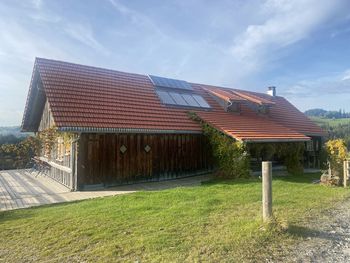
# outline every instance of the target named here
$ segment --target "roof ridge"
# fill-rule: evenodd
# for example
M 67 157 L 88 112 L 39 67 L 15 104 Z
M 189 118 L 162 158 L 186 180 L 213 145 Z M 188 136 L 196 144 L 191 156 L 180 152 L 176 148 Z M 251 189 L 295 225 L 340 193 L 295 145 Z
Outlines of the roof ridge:
M 80 67 L 84 67 L 97 70 L 106 71 L 110 71 L 116 73 L 118 73 L 127 74 L 140 76 L 147 77 L 148 75 L 137 73 L 122 71 L 114 69 L 109 68 L 99 67 L 83 64 L 71 62 L 64 61 L 62 60 L 50 59 L 46 58 L 36 57 L 35 60 L 35 64 L 36 64 L 41 61 L 43 61 L 51 63 L 60 63 L 73 66 Z
M 99 67 L 78 63 L 60 60 L 56 59 L 52 59 L 40 57 L 35 57 L 35 62 L 34 64 L 36 65 L 41 62 L 46 63 L 61 63 L 67 65 L 78 67 L 88 68 L 92 70 L 108 71 L 113 73 L 117 73 L 133 75 L 145 77 L 147 77 L 153 74 L 145 74 L 130 72 L 113 69 L 109 68 Z M 185 80 L 186 79 L 181 79 L 191 84 L 199 86 L 203 89 L 207 88 L 211 88 L 227 89 L 236 91 L 243 92 L 253 93 L 261 95 L 267 95 L 261 92 L 257 92 L 241 89 L 234 88 L 230 87 L 226 87 L 219 85 L 206 84 L 202 83 L 197 83 Z M 172 77 L 170 77 L 176 79 L 178 78 Z M 169 77 L 164 77 L 167 78 L 171 78 Z

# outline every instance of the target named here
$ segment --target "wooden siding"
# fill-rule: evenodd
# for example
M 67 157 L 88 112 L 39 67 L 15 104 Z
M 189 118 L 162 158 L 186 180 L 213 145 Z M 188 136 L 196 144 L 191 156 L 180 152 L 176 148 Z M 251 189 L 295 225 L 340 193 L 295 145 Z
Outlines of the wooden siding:
M 50 153 L 46 152 L 45 146 L 42 147 L 41 152 L 40 160 L 44 162 L 46 167 L 43 171 L 45 174 L 53 179 L 71 189 L 75 188 L 74 187 L 74 183 L 72 171 L 71 158 L 70 152 L 67 153 L 63 152 L 62 153 L 58 151 L 59 144 L 59 140 L 63 140 L 60 135 L 56 140 L 55 144 L 53 145 Z M 47 129 L 52 127 L 55 125 L 50 106 L 46 99 L 42 114 L 38 130 L 40 134 L 40 132 Z
M 105 186 L 136 182 L 137 181 L 153 181 L 174 178 L 199 174 L 212 169 L 212 165 L 211 152 L 206 138 L 202 135 L 185 134 L 159 135 L 137 134 L 82 134 L 79 141 L 78 160 L 78 185 L 81 189 L 84 185 L 103 185 Z M 122 153 L 121 148 L 124 144 L 126 151 Z M 148 144 L 150 151 L 146 152 L 145 148 Z
M 54 121 L 50 107 L 48 101 L 46 100 L 42 115 L 39 126 L 38 131 L 42 131 L 46 129 L 50 128 L 54 126 Z

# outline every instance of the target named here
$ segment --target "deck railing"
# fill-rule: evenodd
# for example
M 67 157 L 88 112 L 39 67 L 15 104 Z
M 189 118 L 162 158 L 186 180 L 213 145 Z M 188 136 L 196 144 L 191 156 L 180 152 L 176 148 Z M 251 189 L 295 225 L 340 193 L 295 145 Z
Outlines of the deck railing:
M 43 173 L 49 177 L 62 184 L 68 188 L 72 190 L 74 188 L 74 184 L 71 166 L 70 162 L 70 155 L 66 155 L 62 160 L 51 160 L 47 158 L 43 157 L 39 157 L 35 158 L 37 167 L 36 167 L 39 171 Z

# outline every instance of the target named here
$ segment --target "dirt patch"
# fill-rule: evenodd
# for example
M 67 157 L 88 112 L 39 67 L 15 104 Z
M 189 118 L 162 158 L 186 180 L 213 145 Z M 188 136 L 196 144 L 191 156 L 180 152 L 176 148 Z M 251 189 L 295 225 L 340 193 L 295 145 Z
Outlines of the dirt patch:
M 281 255 L 276 259 L 267 259 L 267 262 L 320 262 L 325 263 L 329 262 L 336 263 L 346 263 L 350 262 L 350 199 L 348 199 L 335 208 L 314 219 L 309 223 L 303 227 L 291 225 L 288 230 L 291 234 L 301 236 L 301 241 L 294 247 L 285 249 L 283 255 Z

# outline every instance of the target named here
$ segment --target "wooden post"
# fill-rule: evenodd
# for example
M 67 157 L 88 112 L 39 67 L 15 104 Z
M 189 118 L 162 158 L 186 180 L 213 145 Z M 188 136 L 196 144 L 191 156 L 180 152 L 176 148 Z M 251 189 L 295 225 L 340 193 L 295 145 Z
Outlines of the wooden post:
M 71 140 L 70 161 L 71 175 L 71 177 L 70 187 L 71 191 L 77 190 L 75 188 L 75 172 L 76 168 L 75 163 L 75 143 L 73 137 Z
M 343 163 L 343 183 L 345 189 L 347 187 L 348 171 L 348 162 L 346 159 Z
M 263 186 L 262 193 L 263 213 L 263 221 L 266 221 L 265 222 L 270 220 L 272 216 L 272 163 L 269 161 L 265 161 L 263 162 L 262 163 L 262 188 Z

